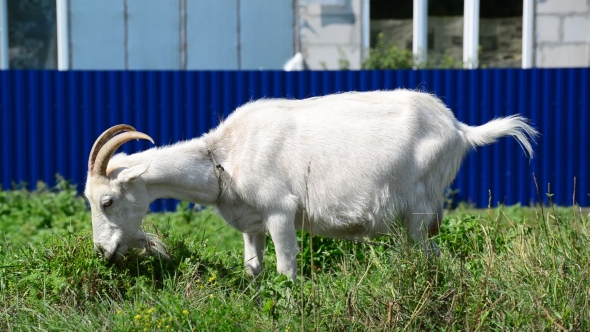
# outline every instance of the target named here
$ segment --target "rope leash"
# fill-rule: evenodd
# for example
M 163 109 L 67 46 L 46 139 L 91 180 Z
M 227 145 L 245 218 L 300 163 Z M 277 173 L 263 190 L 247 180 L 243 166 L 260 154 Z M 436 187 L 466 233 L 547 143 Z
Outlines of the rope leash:
M 222 180 L 221 177 L 221 173 L 225 171 L 222 165 L 216 161 L 213 152 L 210 147 L 207 148 L 208 152 L 208 156 L 214 167 L 215 172 L 218 180 L 219 190 L 219 194 L 217 200 L 218 202 L 223 192 Z

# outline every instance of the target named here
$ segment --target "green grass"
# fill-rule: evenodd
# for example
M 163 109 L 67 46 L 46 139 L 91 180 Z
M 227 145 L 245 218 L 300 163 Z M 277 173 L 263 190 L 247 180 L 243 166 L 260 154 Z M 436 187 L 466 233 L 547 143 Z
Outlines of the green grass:
M 336 331 L 429 330 L 445 331 L 464 330 L 590 330 L 590 293 L 589 264 L 590 214 L 577 208 L 535 208 L 515 206 L 483 210 L 473 210 L 463 206 L 448 214 L 436 239 L 443 252 L 441 259 L 429 259 L 413 248 L 402 233 L 358 243 L 314 237 L 311 251 L 309 235 L 300 236 L 304 249 L 300 257 L 301 275 L 295 284 L 277 274 L 272 244 L 268 241 L 264 273 L 254 281 L 245 275 L 242 259 L 242 241 L 240 233 L 229 227 L 209 210 L 197 211 L 184 204 L 174 213 L 147 215 L 144 227 L 160 235 L 170 249 L 171 259 L 166 261 L 132 252 L 120 263 L 109 265 L 99 259 L 93 249 L 89 212 L 84 201 L 73 188 L 62 182 L 55 188 L 40 187 L 32 192 L 22 190 L 0 191 L 0 331 L 52 330 L 85 331 L 144 331 L 186 330 L 209 331 L 285 331 L 308 330 Z

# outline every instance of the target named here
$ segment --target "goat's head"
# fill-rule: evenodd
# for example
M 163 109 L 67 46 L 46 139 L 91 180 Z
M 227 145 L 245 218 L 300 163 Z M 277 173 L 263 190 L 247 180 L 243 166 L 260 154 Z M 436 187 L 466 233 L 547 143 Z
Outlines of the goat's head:
M 107 167 L 110 159 L 116 150 L 124 143 L 134 139 L 145 139 L 154 142 L 148 135 L 138 132 L 133 127 L 126 125 L 117 125 L 106 130 L 95 142 L 90 153 L 88 164 L 88 172 L 85 193 L 90 205 L 92 216 L 93 238 L 95 248 L 106 258 L 110 261 L 118 260 L 130 248 L 144 248 L 154 252 L 166 253 L 160 241 L 156 238 L 139 230 L 143 218 L 149 207 L 150 201 L 145 182 L 140 176 L 148 170 L 149 165 L 137 165 L 132 167 L 113 170 L 107 175 Z

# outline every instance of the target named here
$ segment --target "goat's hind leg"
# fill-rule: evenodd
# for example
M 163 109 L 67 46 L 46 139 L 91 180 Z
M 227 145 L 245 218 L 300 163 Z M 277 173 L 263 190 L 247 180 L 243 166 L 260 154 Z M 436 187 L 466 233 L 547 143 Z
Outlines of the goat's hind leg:
M 406 225 L 410 236 L 413 241 L 421 247 L 427 255 L 439 257 L 440 255 L 440 249 L 432 238 L 430 238 L 438 234 L 439 228 L 443 218 L 443 210 L 442 205 L 438 208 L 434 209 L 424 206 L 421 208 L 407 213 L 405 217 Z

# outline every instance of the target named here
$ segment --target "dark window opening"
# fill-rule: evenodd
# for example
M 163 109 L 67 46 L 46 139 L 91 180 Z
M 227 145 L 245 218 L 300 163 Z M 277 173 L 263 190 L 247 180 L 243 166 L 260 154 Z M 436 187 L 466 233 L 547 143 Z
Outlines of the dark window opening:
M 413 0 L 371 0 L 370 5 L 370 13 L 371 19 L 410 19 L 413 15 Z M 523 11 L 523 5 L 522 1 L 506 0 L 480 0 L 480 18 L 522 17 Z M 464 0 L 430 0 L 428 3 L 428 16 L 463 16 L 463 12 Z

